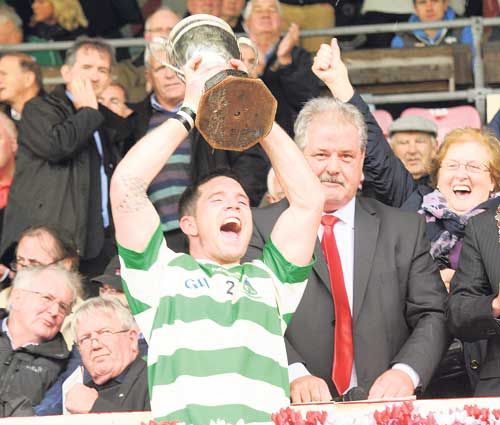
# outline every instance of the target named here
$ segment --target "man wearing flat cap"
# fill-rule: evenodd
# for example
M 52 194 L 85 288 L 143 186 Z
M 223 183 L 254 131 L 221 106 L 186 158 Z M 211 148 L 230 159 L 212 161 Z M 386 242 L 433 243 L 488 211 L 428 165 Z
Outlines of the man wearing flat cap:
M 388 128 L 390 140 L 390 144 L 397 157 L 401 160 L 408 171 L 410 172 L 417 183 L 424 184 L 428 184 L 430 167 L 437 150 L 437 143 L 436 138 L 438 129 L 436 124 L 432 121 L 420 116 L 414 115 L 407 115 L 394 121 Z

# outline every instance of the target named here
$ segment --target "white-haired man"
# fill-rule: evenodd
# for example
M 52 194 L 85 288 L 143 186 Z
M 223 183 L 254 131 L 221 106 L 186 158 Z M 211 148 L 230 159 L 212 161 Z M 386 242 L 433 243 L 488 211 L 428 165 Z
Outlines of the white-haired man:
M 46 267 L 33 267 L 20 270 L 15 277 L 9 302 L 8 315 L 1 320 L 0 347 L 0 398 L 3 408 L 2 416 L 17 416 L 32 415 L 32 407 L 40 402 L 45 392 L 55 381 L 59 373 L 65 368 L 69 353 L 63 337 L 59 332 L 66 316 L 71 310 L 73 303 L 80 291 L 80 279 L 78 274 L 54 265 Z

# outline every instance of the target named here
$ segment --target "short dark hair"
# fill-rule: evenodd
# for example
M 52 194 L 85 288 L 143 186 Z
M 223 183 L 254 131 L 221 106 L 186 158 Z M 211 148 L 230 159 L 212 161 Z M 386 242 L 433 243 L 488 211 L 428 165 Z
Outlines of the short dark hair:
M 7 57 L 13 57 L 18 59 L 19 65 L 24 72 L 32 72 L 35 77 L 35 83 L 39 91 L 43 88 L 43 79 L 40 65 L 36 62 L 35 58 L 27 54 L 19 52 L 6 52 L 1 54 L 0 55 L 0 59 Z
M 196 204 L 200 196 L 200 187 L 211 180 L 218 177 L 226 177 L 234 180 L 244 188 L 244 187 L 240 178 L 236 173 L 229 169 L 219 168 L 221 169 L 216 169 L 198 180 L 186 188 L 180 197 L 178 206 L 179 218 L 190 215 L 194 217 Z
M 99 51 L 98 52 L 107 54 L 110 58 L 110 64 L 111 66 L 115 65 L 115 52 L 114 48 L 103 39 L 98 37 L 92 38 L 85 36 L 79 36 L 75 41 L 72 46 L 68 49 L 66 53 L 65 64 L 68 66 L 73 66 L 76 62 L 76 57 L 79 50 L 83 48 L 92 49 Z
M 45 234 L 49 235 L 52 239 L 54 243 L 50 253 L 54 258 L 62 260 L 63 259 L 71 259 L 72 270 L 78 270 L 79 260 L 79 255 L 77 247 L 72 237 L 68 231 L 49 224 L 42 225 L 30 226 L 21 233 L 18 240 L 19 242 L 26 237 L 40 237 Z

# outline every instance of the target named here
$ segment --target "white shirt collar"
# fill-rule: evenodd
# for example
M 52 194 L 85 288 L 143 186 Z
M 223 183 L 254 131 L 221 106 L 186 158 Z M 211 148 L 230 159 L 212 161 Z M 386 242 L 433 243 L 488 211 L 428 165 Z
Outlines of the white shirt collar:
M 329 213 L 324 213 L 324 215 L 332 215 L 339 218 L 343 223 L 347 224 L 350 228 L 354 228 L 355 206 L 355 197 L 353 197 L 348 203 L 339 209 L 333 212 Z

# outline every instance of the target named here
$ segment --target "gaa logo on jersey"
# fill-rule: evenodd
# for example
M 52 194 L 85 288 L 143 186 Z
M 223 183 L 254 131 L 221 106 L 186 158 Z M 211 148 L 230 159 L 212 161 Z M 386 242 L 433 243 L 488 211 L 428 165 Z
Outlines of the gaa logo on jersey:
M 242 289 L 243 291 L 248 297 L 253 298 L 260 298 L 257 291 L 255 289 L 250 283 L 248 279 L 246 277 L 242 284 Z

